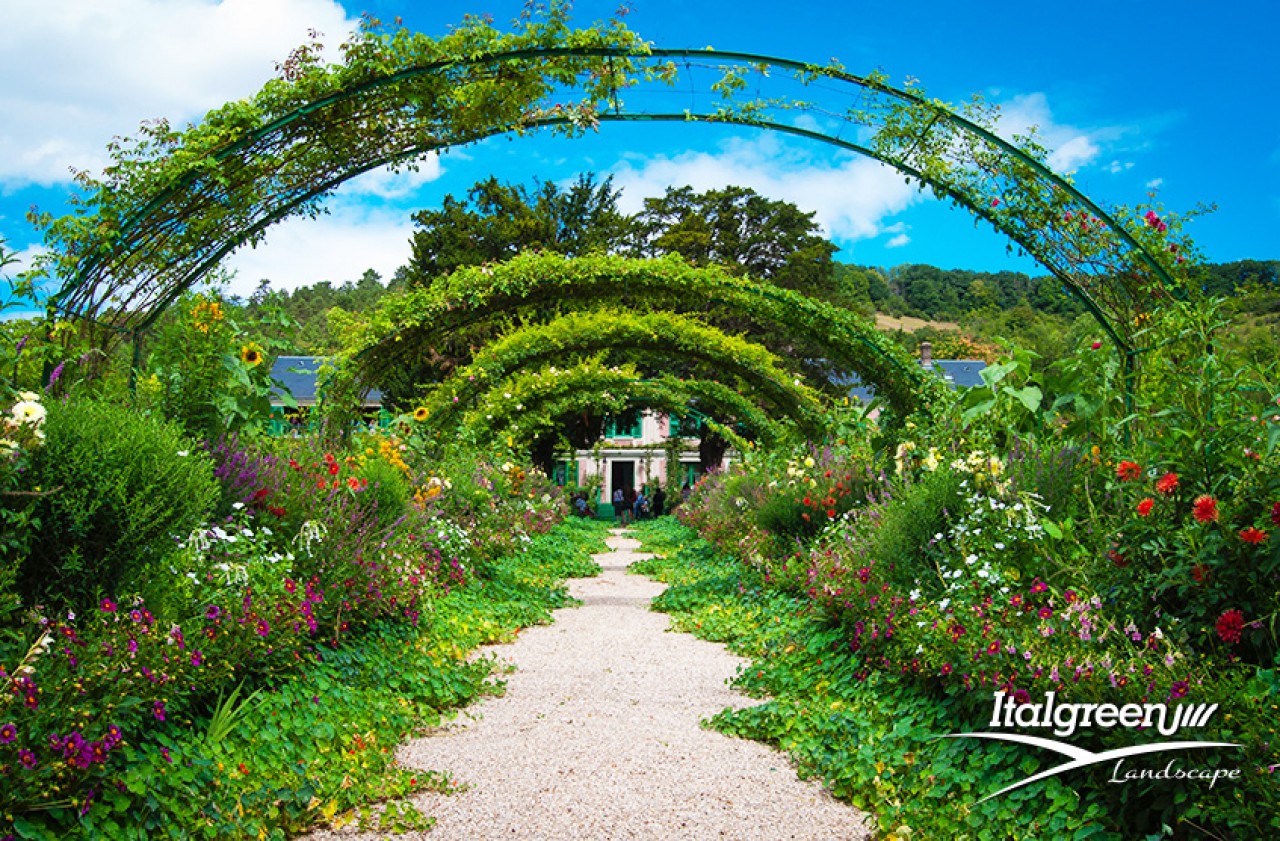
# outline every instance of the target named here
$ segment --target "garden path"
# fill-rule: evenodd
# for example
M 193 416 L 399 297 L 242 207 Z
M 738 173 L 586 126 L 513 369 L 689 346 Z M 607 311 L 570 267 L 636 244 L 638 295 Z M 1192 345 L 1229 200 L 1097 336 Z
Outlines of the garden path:
M 399 759 L 407 766 L 447 771 L 471 788 L 457 795 L 421 794 L 414 799 L 423 812 L 439 818 L 436 827 L 421 837 L 434 841 L 498 839 L 663 839 L 739 839 L 743 841 L 863 839 L 868 835 L 858 811 L 830 797 L 817 783 L 800 781 L 784 756 L 764 745 L 702 729 L 698 722 L 727 706 L 742 707 L 752 703 L 725 684 L 744 661 L 717 645 L 686 634 L 666 633 L 668 617 L 649 610 L 649 603 L 665 586 L 625 571 L 629 564 L 646 556 L 633 551 L 641 545 L 616 529 L 607 541 L 612 551 L 594 556 L 604 570 L 599 577 L 570 581 L 570 591 L 584 604 L 556 612 L 553 625 L 525 629 L 514 643 L 492 649 L 515 667 L 503 696 L 484 700 L 453 724 L 402 747 Z M 310 839 L 382 837 L 345 830 L 316 832 Z

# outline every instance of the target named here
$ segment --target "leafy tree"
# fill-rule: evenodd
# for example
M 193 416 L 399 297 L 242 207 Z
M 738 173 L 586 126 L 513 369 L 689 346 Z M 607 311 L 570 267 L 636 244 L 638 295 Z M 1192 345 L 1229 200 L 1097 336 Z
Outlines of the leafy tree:
M 805 213 L 792 203 L 768 199 L 747 188 L 733 186 L 698 194 L 691 187 L 669 188 L 663 197 L 647 199 L 636 219 L 633 247 L 641 257 L 675 253 L 696 265 L 718 264 L 739 269 L 745 274 L 770 281 L 785 287 L 827 298 L 832 291 L 834 276 L 833 254 L 838 250 L 820 232 L 812 213 Z
M 493 177 L 474 185 L 462 201 L 448 194 L 439 210 L 422 210 L 413 217 L 418 228 L 413 237 L 413 255 L 405 279 L 411 284 L 425 284 L 460 267 L 505 260 L 524 250 L 547 250 L 578 257 L 593 251 L 615 251 L 624 243 L 629 221 L 617 208 L 618 191 L 613 189 L 611 177 L 599 182 L 593 173 L 586 173 L 565 190 L 550 182 L 536 182 L 532 189 L 524 185 L 503 184 Z

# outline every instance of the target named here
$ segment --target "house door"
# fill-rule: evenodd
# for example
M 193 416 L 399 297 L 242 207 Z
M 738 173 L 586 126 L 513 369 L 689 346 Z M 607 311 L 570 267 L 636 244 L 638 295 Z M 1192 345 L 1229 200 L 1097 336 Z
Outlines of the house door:
M 611 460 L 610 487 L 610 497 L 613 490 L 618 488 L 627 489 L 635 487 L 635 476 L 636 464 L 634 460 Z

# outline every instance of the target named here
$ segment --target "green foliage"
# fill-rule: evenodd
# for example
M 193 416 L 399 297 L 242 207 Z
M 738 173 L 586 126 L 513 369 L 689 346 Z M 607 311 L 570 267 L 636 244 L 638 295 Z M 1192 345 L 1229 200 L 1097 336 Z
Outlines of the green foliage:
M 634 308 L 637 298 L 654 308 L 702 314 L 704 300 L 712 298 L 740 324 L 747 321 L 755 326 L 752 336 L 787 359 L 800 354 L 796 341 L 801 335 L 822 348 L 814 354 L 835 369 L 857 370 L 865 381 L 874 384 L 890 404 L 904 414 L 918 407 L 924 411 L 943 395 L 943 385 L 924 373 L 910 356 L 882 338 L 871 323 L 840 308 L 763 281 L 737 277 L 720 267 L 697 268 L 674 256 L 642 261 L 600 254 L 572 260 L 557 255 L 525 253 L 498 265 L 463 269 L 425 288 L 390 297 L 365 323 L 348 331 L 348 354 L 361 378 L 381 383 L 396 379 L 398 370 L 428 370 L 439 353 L 470 359 L 473 339 L 482 343 L 491 339 L 491 323 L 511 319 L 525 327 L 549 306 L 601 306 Z
M 689 317 L 664 312 L 636 313 L 619 310 L 599 310 L 565 315 L 547 323 L 511 330 L 479 351 L 470 365 L 460 369 L 430 394 L 426 424 L 438 430 L 450 430 L 464 410 L 479 397 L 500 387 L 505 378 L 523 369 L 544 363 L 571 364 L 580 356 L 588 356 L 606 350 L 632 352 L 654 367 L 673 360 L 696 361 L 707 370 L 707 378 L 733 385 L 741 382 L 776 412 L 794 420 L 798 426 L 811 432 L 821 429 L 821 403 L 812 389 L 794 382 L 778 357 L 760 346 L 722 332 Z
M 885 508 L 878 527 L 870 538 L 867 553 L 877 564 L 887 567 L 886 577 L 899 583 L 914 586 L 916 581 L 933 579 L 937 573 L 933 549 L 938 535 L 946 532 L 951 521 L 961 513 L 957 504 L 958 492 L 964 476 L 945 467 L 924 475 L 916 481 L 907 483 L 895 493 L 894 504 Z
M 438 210 L 419 211 L 413 217 L 418 229 L 413 236 L 413 253 L 406 278 L 411 285 L 427 285 L 461 267 L 500 262 L 524 251 L 548 251 L 572 257 L 583 256 L 591 252 L 615 252 L 624 244 L 630 222 L 616 207 L 620 191 L 613 189 L 611 176 L 597 182 L 594 173 L 586 173 L 565 190 L 550 182 L 536 182 L 532 189 L 523 185 L 501 184 L 494 176 L 473 185 L 464 201 L 447 194 Z
M 695 194 L 691 187 L 668 187 L 664 196 L 645 199 L 644 206 L 635 219 L 634 252 L 641 256 L 679 255 L 693 266 L 719 265 L 736 274 L 741 274 L 822 299 L 829 291 L 833 276 L 835 247 L 821 235 L 813 213 L 805 213 L 792 203 L 767 199 L 748 188 L 734 186 Z
M 713 727 L 728 734 L 765 741 L 789 753 L 803 775 L 820 777 L 834 795 L 870 812 L 877 831 L 896 838 L 1020 839 L 1028 837 L 1117 839 L 1124 836 L 1108 828 L 1107 811 L 1097 795 L 1076 793 L 1055 779 L 1036 790 L 976 804 L 982 794 L 1036 770 L 1017 749 L 999 747 L 979 751 L 939 736 L 971 729 L 966 710 L 951 697 L 922 694 L 912 682 L 888 673 L 868 675 L 860 670 L 840 632 L 802 597 L 785 595 L 769 587 L 759 573 L 717 552 L 682 526 L 668 520 L 636 526 L 645 549 L 660 556 L 633 566 L 633 570 L 672 584 L 653 606 L 672 615 L 673 626 L 703 638 L 727 643 L 734 652 L 752 658 L 734 683 L 749 696 L 770 696 L 762 705 L 722 712 L 710 720 Z
M 493 658 L 469 656 L 481 645 L 510 640 L 520 628 L 549 621 L 551 611 L 570 603 L 563 579 L 597 573 L 591 553 L 603 550 L 604 525 L 577 520 L 565 523 L 493 563 L 485 577 L 454 588 L 433 600 L 430 622 L 378 621 L 318 655 L 298 648 L 286 652 L 304 669 L 278 670 L 270 678 L 226 679 L 228 665 L 237 673 L 244 661 L 209 667 L 218 677 L 186 664 L 186 655 L 198 646 L 211 657 L 215 643 L 192 632 L 187 639 L 155 630 L 141 635 L 136 656 L 125 650 L 124 641 L 140 621 L 103 611 L 100 624 L 115 636 L 103 637 L 86 624 L 84 652 L 100 652 L 112 644 L 134 665 L 177 671 L 180 677 L 166 694 L 168 717 L 152 716 L 153 698 L 99 696 L 97 679 L 81 682 L 94 696 L 77 704 L 74 685 L 62 697 L 57 680 L 69 667 L 54 655 L 28 657 L 41 688 L 39 709 L 19 711 L 19 741 L 0 745 L 0 762 L 17 771 L 0 794 L 0 830 L 30 837 L 138 839 L 171 838 L 284 839 L 319 825 L 389 831 L 429 828 L 431 822 L 408 799 L 417 791 L 454 791 L 458 785 L 444 773 L 418 772 L 396 764 L 394 747 L 423 728 L 440 725 L 457 708 L 501 688 Z M 47 733 L 82 733 L 87 741 L 116 723 L 126 739 L 109 748 L 107 760 L 77 771 L 44 745 Z M 42 753 L 36 769 L 19 764 L 17 750 L 32 747 Z M 143 692 L 150 682 L 127 672 L 124 680 Z M 158 653 L 184 652 L 169 665 L 161 667 Z M 185 684 L 200 682 L 204 696 L 189 697 Z
M 364 496 L 364 504 L 373 508 L 376 513 L 378 521 L 383 527 L 389 527 L 404 515 L 408 509 L 412 493 L 409 482 L 403 470 L 381 458 L 367 459 L 355 472 L 356 477 L 368 483 Z
M 52 406 L 46 424 L 47 443 L 32 462 L 32 484 L 46 492 L 32 507 L 42 526 L 21 568 L 20 588 L 26 598 L 36 601 L 48 600 L 82 609 L 96 604 L 95 593 L 112 593 L 128 573 L 175 550 L 175 538 L 185 537 L 211 509 L 218 495 L 209 459 L 173 424 L 102 402 L 78 400 Z
M 257 323 L 243 327 L 233 318 L 238 312 L 217 294 L 184 295 L 174 313 L 162 323 L 153 338 L 148 365 L 151 373 L 138 384 L 139 403 L 163 416 L 179 421 L 191 434 L 208 438 L 266 421 L 272 415 L 271 398 L 274 383 L 268 354 L 276 349 L 273 342 L 250 339 L 248 331 L 265 336 L 264 328 L 286 329 L 292 323 L 278 310 L 261 310 L 256 313 Z

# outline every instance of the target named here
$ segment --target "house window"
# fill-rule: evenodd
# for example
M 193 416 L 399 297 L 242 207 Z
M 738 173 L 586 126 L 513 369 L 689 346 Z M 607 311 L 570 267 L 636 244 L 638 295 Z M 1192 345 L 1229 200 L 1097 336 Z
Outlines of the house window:
M 605 433 L 607 438 L 641 438 L 641 417 L 638 410 L 630 410 L 620 415 L 608 418 Z
M 569 461 L 561 461 L 554 462 L 552 478 L 555 484 L 562 487 L 568 484 Z
M 669 416 L 669 432 L 668 434 L 670 438 L 676 438 L 681 436 L 681 418 L 678 416 L 673 414 Z

